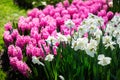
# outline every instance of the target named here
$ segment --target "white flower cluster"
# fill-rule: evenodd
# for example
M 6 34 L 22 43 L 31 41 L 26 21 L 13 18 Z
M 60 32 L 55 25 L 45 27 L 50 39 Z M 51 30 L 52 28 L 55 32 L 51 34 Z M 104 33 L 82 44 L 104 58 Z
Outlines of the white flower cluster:
M 120 48 L 120 15 L 115 15 L 112 20 L 108 23 L 105 31 L 106 32 L 106 36 L 103 38 L 103 41 L 106 45 L 105 44 L 106 48 L 110 46 L 111 49 L 114 49 L 114 46 L 111 46 L 116 44 L 118 44 Z M 113 42 L 112 40 L 114 40 Z M 109 38 L 109 39 L 108 38 Z M 113 39 L 114 38 L 114 39 Z
M 68 43 L 70 43 L 71 40 L 71 36 L 69 35 L 64 35 L 60 33 L 59 34 L 58 32 L 56 37 L 54 36 L 49 36 L 46 40 L 47 43 L 51 45 L 51 44 L 54 45 L 57 43 L 63 42 Z
M 78 29 L 78 32 L 75 32 L 75 34 L 73 36 L 74 39 L 72 39 L 72 49 L 73 47 L 75 51 L 80 50 L 78 49 L 83 50 L 85 50 L 88 55 L 92 57 L 94 57 L 94 54 L 96 54 L 97 47 L 100 41 L 100 38 L 102 34 L 102 31 L 98 28 L 103 25 L 104 21 L 101 17 L 96 16 L 92 14 L 89 14 L 88 18 L 84 20 L 81 24 Z M 90 39 L 88 37 L 84 37 L 84 36 L 86 33 L 90 35 L 91 36 Z
M 71 28 L 75 26 L 75 23 L 71 20 L 66 20 L 68 21 L 64 21 L 66 22 L 64 23 L 66 27 Z
M 98 30 L 98 27 L 102 26 L 104 24 L 104 20 L 100 17 L 96 16 L 92 14 L 89 14 L 88 18 L 84 20 L 83 21 L 80 26 L 79 30 L 82 31 L 83 34 L 87 32 L 88 32 L 92 34 Z
M 88 18 L 84 20 L 83 21 L 78 28 L 78 30 L 76 33 L 75 31 L 73 35 L 67 35 L 67 36 L 60 33 L 59 34 L 58 32 L 56 37 L 49 36 L 47 40 L 46 40 L 49 44 L 53 43 L 52 44 L 63 42 L 67 43 L 71 43 L 71 49 L 72 47 L 75 51 L 79 50 L 83 50 L 87 53 L 86 54 L 92 57 L 94 57 L 97 53 L 98 45 L 100 44 L 100 40 L 102 40 L 102 43 L 104 46 L 106 50 L 108 47 L 112 49 L 110 50 L 114 50 L 115 49 L 115 45 L 118 44 L 120 48 L 120 19 L 119 15 L 114 16 L 114 17 L 107 25 L 105 30 L 105 34 L 103 34 L 103 31 L 99 28 L 104 25 L 104 20 L 100 17 L 96 16 L 92 14 L 89 14 Z M 111 59 L 110 57 L 106 57 L 103 55 L 99 55 L 98 58 L 99 62 L 97 63 L 100 64 L 103 66 L 108 65 L 106 64 L 110 64 Z M 71 28 L 75 26 L 75 24 L 71 21 L 73 20 L 69 20 L 65 22 L 66 27 L 67 27 Z M 86 34 L 87 36 L 87 37 L 85 36 Z

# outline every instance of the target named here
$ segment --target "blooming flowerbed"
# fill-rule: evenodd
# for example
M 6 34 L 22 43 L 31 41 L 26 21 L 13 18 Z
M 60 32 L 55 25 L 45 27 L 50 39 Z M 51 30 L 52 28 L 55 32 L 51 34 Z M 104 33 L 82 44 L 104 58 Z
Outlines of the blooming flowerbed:
M 106 0 L 90 0 L 86 1 L 78 0 L 73 0 L 71 4 L 66 0 L 62 3 L 59 3 L 54 6 L 50 5 L 46 6 L 43 10 L 40 10 L 36 8 L 28 12 L 27 17 L 22 16 L 19 18 L 18 25 L 14 25 L 13 27 L 11 23 L 8 23 L 5 25 L 4 40 L 7 49 L 7 53 L 9 57 L 9 61 L 12 68 L 17 72 L 19 72 L 29 79 L 39 79 L 41 76 L 41 79 L 46 80 L 59 80 L 57 79 L 66 80 L 114 80 L 118 79 L 119 75 L 120 75 L 120 71 L 119 67 L 120 67 L 119 61 L 120 55 L 119 51 L 120 43 L 120 14 L 116 13 L 115 15 L 112 11 L 108 11 L 108 6 L 106 2 Z

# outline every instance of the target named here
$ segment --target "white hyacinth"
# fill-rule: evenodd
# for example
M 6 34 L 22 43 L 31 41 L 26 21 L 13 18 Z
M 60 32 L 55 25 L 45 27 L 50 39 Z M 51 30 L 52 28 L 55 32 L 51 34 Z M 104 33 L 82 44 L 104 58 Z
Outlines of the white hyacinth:
M 69 28 L 71 28 L 75 26 L 75 24 L 72 20 L 69 20 L 65 21 L 65 26 Z
M 49 54 L 45 57 L 45 61 L 49 61 L 50 62 L 54 59 L 54 55 L 53 54 Z
M 32 56 L 32 61 L 35 65 L 36 64 L 44 66 L 45 65 L 41 62 L 39 60 L 36 56 Z
M 107 66 L 106 65 L 110 64 L 111 60 L 111 58 L 109 57 L 105 57 L 104 54 L 100 54 L 99 56 L 98 54 L 98 60 L 100 61 L 97 63 L 103 66 Z

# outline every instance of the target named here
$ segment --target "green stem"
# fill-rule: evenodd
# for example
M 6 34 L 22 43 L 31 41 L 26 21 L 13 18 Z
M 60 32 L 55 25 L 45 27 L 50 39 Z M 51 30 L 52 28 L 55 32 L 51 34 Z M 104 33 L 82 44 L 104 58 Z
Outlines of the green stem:
M 49 78 L 49 76 L 47 71 L 45 67 L 44 66 L 44 70 L 46 74 L 47 78 L 48 80 Z

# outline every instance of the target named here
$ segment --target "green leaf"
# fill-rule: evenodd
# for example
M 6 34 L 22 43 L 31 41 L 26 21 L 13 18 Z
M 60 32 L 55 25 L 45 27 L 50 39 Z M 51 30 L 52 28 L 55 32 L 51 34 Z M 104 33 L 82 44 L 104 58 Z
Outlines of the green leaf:
M 120 78 L 120 68 L 117 72 L 117 80 L 119 80 Z

